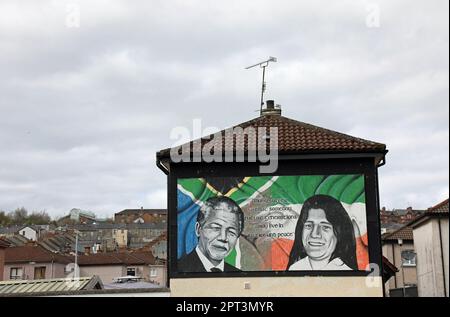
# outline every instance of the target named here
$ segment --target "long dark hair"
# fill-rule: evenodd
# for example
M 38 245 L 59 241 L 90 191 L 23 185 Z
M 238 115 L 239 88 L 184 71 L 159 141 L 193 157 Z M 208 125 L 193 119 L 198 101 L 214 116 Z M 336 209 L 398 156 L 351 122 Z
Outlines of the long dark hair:
M 295 239 L 289 258 L 287 269 L 293 264 L 299 260 L 307 256 L 302 240 L 302 236 L 304 225 L 308 217 L 309 211 L 312 209 L 321 209 L 325 212 L 327 220 L 332 224 L 334 232 L 337 238 L 337 243 L 334 251 L 331 256 L 330 261 L 336 258 L 340 258 L 344 263 L 352 269 L 357 270 L 356 247 L 353 225 L 351 220 L 341 203 L 337 200 L 330 196 L 324 195 L 315 195 L 306 200 L 301 210 L 300 216 L 297 223 L 295 231 Z

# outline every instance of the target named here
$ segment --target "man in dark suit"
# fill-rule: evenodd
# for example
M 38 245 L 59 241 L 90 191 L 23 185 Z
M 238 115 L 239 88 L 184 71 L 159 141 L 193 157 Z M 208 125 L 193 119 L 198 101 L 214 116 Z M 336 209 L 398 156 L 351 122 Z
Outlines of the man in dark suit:
M 179 272 L 234 272 L 241 271 L 234 267 L 224 262 L 224 258 L 233 250 L 242 231 L 244 226 L 244 214 L 238 205 L 228 197 L 221 196 L 208 199 L 200 209 L 197 218 L 195 230 L 198 240 L 198 245 L 193 251 L 179 259 L 177 264 Z

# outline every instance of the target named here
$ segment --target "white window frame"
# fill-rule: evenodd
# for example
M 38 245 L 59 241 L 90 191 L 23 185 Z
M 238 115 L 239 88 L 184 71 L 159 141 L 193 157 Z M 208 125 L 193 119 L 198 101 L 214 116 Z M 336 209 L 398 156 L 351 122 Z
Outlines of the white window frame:
M 23 267 L 11 267 L 10 270 L 10 279 L 13 280 L 19 280 L 23 278 Z M 15 275 L 13 275 L 13 270 L 17 271 Z
M 127 267 L 126 270 L 127 270 L 126 275 L 129 276 L 128 271 L 130 270 L 134 270 L 134 275 L 131 275 L 136 277 L 137 275 L 137 271 L 138 271 L 136 267 Z
M 401 251 L 401 259 L 402 267 L 416 267 L 417 255 L 413 249 L 407 249 Z M 403 254 L 407 252 L 411 252 L 415 255 L 414 256 L 413 260 L 411 260 L 404 258 Z

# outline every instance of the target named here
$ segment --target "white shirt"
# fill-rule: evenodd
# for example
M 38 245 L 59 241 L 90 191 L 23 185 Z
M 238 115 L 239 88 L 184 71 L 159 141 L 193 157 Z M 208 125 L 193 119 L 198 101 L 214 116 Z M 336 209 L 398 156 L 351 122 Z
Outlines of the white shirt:
M 336 258 L 331 261 L 324 267 L 320 269 L 315 269 L 318 270 L 353 270 L 345 264 L 340 258 Z M 308 256 L 296 262 L 289 267 L 289 270 L 296 270 L 298 271 L 303 270 L 312 271 L 310 270 L 315 270 L 311 265 L 309 257 Z
M 199 248 L 198 245 L 195 250 L 203 265 L 207 272 L 211 272 L 211 269 L 214 268 L 220 269 L 223 273 L 224 269 L 224 260 L 223 260 L 217 265 L 212 264 L 209 260 L 202 252 Z

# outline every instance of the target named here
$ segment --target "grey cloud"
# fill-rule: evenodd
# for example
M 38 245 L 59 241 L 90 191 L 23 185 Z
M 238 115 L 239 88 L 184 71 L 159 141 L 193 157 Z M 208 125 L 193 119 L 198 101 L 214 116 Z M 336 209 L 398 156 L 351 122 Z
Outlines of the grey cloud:
M 193 118 L 201 118 L 203 127 L 210 126 L 224 128 L 256 117 L 259 106 L 260 70 L 243 68 L 272 54 L 280 61 L 270 65 L 267 75 L 267 96 L 282 104 L 284 114 L 295 119 L 387 144 L 389 151 L 386 165 L 380 169 L 381 205 L 401 208 L 408 203 L 417 208 L 426 208 L 448 196 L 448 50 L 448 2 L 395 1 L 229 1 L 225 2 L 181 1 L 106 2 L 70 1 L 80 7 L 80 28 L 66 28 L 66 1 L 3 1 L 0 5 L 0 173 L 0 209 L 12 209 L 22 205 L 32 209 L 46 209 L 54 215 L 60 215 L 75 207 L 91 209 L 104 216 L 127 207 L 165 207 L 166 177 L 156 168 L 154 158 L 157 150 L 171 146 L 170 130 L 177 125 L 192 129 Z M 367 4 L 379 4 L 381 28 L 366 27 Z

